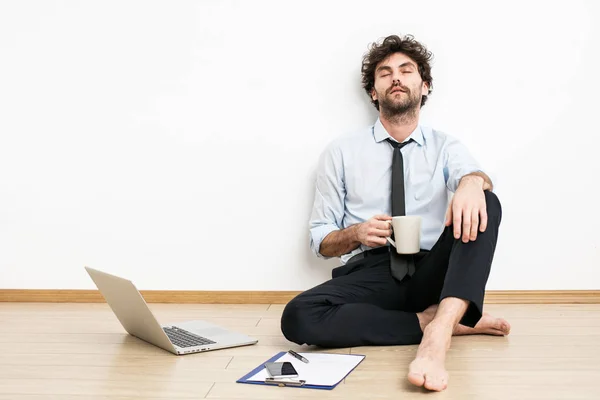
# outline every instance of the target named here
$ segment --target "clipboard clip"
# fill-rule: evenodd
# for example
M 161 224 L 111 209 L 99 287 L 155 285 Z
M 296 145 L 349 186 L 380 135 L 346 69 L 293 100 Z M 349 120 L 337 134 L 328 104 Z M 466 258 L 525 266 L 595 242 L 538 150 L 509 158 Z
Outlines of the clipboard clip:
M 278 379 L 269 377 L 265 379 L 265 384 L 274 385 L 281 387 L 290 386 L 295 386 L 297 387 L 302 386 L 307 382 L 304 380 Z

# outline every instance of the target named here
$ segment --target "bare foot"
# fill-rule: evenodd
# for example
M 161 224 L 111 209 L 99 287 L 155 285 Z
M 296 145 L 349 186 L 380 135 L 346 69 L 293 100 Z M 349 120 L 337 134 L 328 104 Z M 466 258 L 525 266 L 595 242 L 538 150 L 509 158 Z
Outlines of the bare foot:
M 510 334 L 510 324 L 505 320 L 501 318 L 496 318 L 486 313 L 484 313 L 479 321 L 474 328 L 469 327 L 459 324 L 454 330 L 453 335 L 462 335 L 483 334 L 500 336 L 504 336 Z
M 423 340 L 418 348 L 416 357 L 409 367 L 408 380 L 413 384 L 417 386 L 422 386 L 429 390 L 436 391 L 441 391 L 446 389 L 448 384 L 448 374 L 444 366 L 446 352 L 450 345 L 450 338 L 452 334 L 449 327 L 432 321 L 425 329 Z
M 438 305 L 433 305 L 417 315 L 423 334 L 423 338 L 418 348 L 416 357 L 409 367 L 408 380 L 413 384 L 434 391 L 441 391 L 446 389 L 448 384 L 448 374 L 444 366 L 446 353 L 450 346 L 451 336 L 456 335 L 485 334 L 502 336 L 510 334 L 510 325 L 506 320 L 484 313 L 474 328 L 458 324 L 452 329 L 453 324 L 435 319 Z
M 457 325 L 453 332 L 453 335 L 464 335 L 483 334 L 500 336 L 504 336 L 510 334 L 510 324 L 505 320 L 501 318 L 496 318 L 487 313 L 483 313 L 482 317 L 474 328 L 469 327 L 462 325 Z M 417 314 L 422 331 L 424 332 L 426 327 L 434 318 L 438 307 L 438 305 L 432 305 L 422 312 Z

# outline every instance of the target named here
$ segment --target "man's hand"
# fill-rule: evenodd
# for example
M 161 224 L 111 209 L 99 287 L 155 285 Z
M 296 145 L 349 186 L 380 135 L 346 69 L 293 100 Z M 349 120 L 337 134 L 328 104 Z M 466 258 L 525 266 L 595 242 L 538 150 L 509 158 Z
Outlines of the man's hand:
M 459 239 L 462 235 L 462 241 L 465 243 L 476 240 L 478 230 L 484 232 L 487 226 L 487 217 L 486 204 L 484 192 L 484 179 L 479 176 L 466 176 L 461 179 L 460 183 L 448 208 L 446 215 L 445 226 L 453 224 L 454 238 Z
M 367 246 L 372 247 L 376 247 L 386 245 L 386 237 L 391 236 L 392 232 L 390 223 L 393 217 L 385 215 L 377 215 L 362 223 L 358 224 L 356 233 L 358 241 Z
M 323 256 L 330 257 L 337 257 L 347 253 L 359 247 L 361 243 L 370 247 L 378 247 L 386 244 L 386 237 L 391 236 L 391 223 L 392 217 L 384 215 L 376 215 L 367 221 L 353 225 L 345 229 L 332 231 L 325 237 L 321 243 L 319 251 Z

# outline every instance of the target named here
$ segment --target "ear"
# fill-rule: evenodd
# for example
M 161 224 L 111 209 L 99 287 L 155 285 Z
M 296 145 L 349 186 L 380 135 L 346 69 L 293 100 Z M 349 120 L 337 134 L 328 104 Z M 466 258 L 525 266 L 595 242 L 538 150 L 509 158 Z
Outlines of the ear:
M 424 81 L 423 80 L 422 87 L 422 96 L 426 96 L 429 95 L 429 85 Z
M 372 88 L 371 91 L 371 96 L 373 101 L 377 101 L 378 100 L 377 98 L 377 94 L 374 88 Z

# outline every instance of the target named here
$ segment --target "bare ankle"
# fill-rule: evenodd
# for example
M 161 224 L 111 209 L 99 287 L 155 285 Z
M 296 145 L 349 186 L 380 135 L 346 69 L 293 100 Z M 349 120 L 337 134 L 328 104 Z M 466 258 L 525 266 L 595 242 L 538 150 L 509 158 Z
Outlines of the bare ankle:
M 427 325 L 424 331 L 423 337 L 419 349 L 423 348 L 427 352 L 431 350 L 436 352 L 441 351 L 446 352 L 450 346 L 451 338 L 453 334 L 452 326 L 436 319 Z
M 422 312 L 416 314 L 419 321 L 420 327 L 422 332 L 425 332 L 425 328 L 431 323 L 435 316 L 437 309 L 437 305 L 432 305 Z
M 430 321 L 426 316 L 424 312 L 422 312 L 416 314 L 418 319 L 421 331 L 424 332 L 426 327 L 429 323 Z

